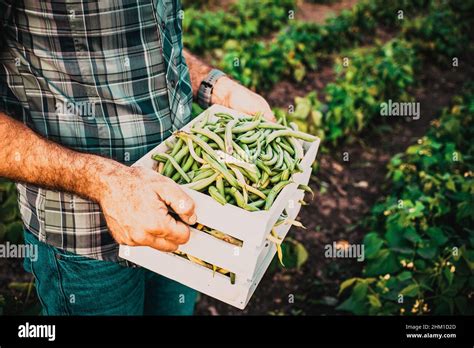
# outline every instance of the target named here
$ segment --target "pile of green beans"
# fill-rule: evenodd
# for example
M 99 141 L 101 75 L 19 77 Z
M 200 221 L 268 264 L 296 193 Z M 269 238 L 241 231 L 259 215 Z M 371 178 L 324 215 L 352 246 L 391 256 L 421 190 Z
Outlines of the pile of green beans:
M 297 125 L 290 123 L 288 127 L 284 118 L 277 123 L 269 122 L 260 115 L 238 117 L 225 113 L 215 113 L 212 122 L 208 114 L 193 125 L 189 132 L 177 131 L 173 140 L 165 141 L 169 149 L 166 153 L 153 154 L 153 159 L 158 161 L 158 172 L 187 187 L 207 194 L 221 204 L 233 204 L 249 211 L 269 210 L 277 196 L 283 188 L 292 182 L 291 178 L 293 174 L 302 171 L 300 163 L 304 155 L 302 140 L 312 142 L 316 140 L 314 136 L 298 131 Z M 299 187 L 306 191 L 311 190 L 306 186 Z

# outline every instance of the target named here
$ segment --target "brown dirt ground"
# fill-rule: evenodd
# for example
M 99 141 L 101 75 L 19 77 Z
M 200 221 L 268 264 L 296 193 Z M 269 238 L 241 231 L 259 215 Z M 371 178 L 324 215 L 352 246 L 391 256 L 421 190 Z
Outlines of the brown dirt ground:
M 349 9 L 355 5 L 359 0 L 339 0 L 341 1 L 326 3 L 328 4 L 320 4 L 309 2 L 303 1 L 299 3 L 296 13 L 296 19 L 304 21 L 319 23 L 323 23 L 328 17 L 338 15 L 342 10 Z

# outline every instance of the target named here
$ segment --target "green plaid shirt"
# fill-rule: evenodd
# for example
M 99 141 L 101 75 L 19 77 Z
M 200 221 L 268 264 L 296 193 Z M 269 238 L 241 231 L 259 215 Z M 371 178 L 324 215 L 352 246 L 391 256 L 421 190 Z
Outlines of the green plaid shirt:
M 46 138 L 72 149 L 104 156 L 128 165 L 133 163 L 190 120 L 191 114 L 192 92 L 189 73 L 182 51 L 182 12 L 179 0 L 0 0 L 2 49 L 0 55 L 0 109 L 15 117 Z M 69 193 L 53 191 L 28 184 L 18 184 L 20 212 L 25 226 L 42 241 L 62 249 L 97 259 L 118 261 L 118 246 L 109 234 L 104 217 L 98 205 Z

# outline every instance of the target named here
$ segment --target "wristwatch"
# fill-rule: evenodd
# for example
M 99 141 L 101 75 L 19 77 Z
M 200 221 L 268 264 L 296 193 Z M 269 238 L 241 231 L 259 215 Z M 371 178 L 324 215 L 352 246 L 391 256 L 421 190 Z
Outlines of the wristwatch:
M 201 108 L 206 109 L 211 105 L 211 96 L 213 88 L 215 84 L 219 78 L 226 75 L 225 73 L 217 69 L 212 69 L 209 73 L 205 79 L 201 83 L 198 91 L 197 98 L 198 103 Z

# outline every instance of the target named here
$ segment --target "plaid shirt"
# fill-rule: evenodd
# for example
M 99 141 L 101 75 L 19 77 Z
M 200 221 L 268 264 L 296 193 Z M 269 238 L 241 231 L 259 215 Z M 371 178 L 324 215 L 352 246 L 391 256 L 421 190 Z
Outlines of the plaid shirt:
M 101 155 L 128 165 L 133 163 L 191 119 L 192 92 L 188 68 L 182 54 L 182 12 L 179 0 L 0 0 L 0 15 L 3 45 L 0 55 L 0 109 L 15 117 L 46 138 L 75 150 Z M 109 233 L 99 205 L 68 193 L 49 190 L 29 184 L 18 184 L 20 212 L 25 226 L 42 241 L 64 250 L 102 260 L 118 261 L 118 246 Z

